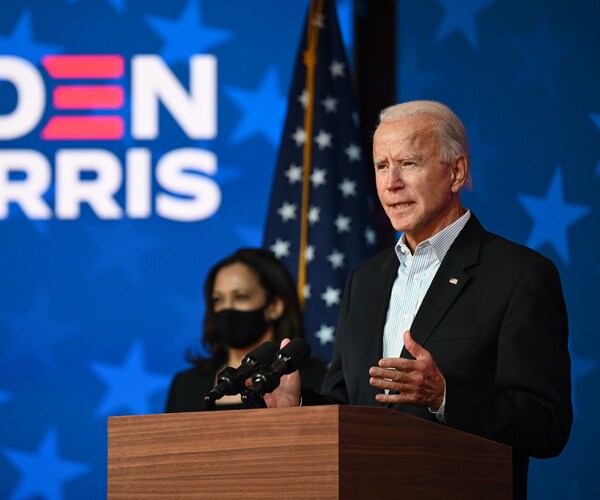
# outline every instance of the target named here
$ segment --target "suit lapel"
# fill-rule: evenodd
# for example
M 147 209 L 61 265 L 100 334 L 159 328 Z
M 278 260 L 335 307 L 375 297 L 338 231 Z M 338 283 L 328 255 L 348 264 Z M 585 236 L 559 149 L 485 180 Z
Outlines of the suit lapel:
M 394 249 L 382 263 L 378 271 L 377 281 L 374 285 L 373 290 L 373 301 L 368 301 L 374 305 L 374 328 L 373 333 L 378 336 L 379 342 L 368 342 L 372 346 L 377 346 L 378 351 L 377 354 L 379 360 L 383 353 L 383 333 L 387 316 L 392 289 L 398 272 L 399 262 Z
M 422 346 L 431 334 L 433 330 L 459 295 L 471 278 L 467 269 L 477 263 L 484 231 L 481 225 L 474 215 L 471 215 L 469 221 L 453 243 L 441 264 L 426 294 L 410 329 L 414 340 Z M 402 357 L 413 358 L 406 349 L 402 349 Z

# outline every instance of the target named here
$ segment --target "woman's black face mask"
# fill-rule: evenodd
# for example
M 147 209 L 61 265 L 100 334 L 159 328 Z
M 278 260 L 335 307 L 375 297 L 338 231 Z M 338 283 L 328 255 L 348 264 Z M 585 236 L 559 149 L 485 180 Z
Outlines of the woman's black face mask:
M 265 318 L 265 306 L 256 310 L 248 311 L 244 311 L 232 309 L 224 309 L 214 314 L 219 336 L 226 345 L 234 348 L 241 349 L 255 344 L 264 334 L 267 328 L 267 322 Z

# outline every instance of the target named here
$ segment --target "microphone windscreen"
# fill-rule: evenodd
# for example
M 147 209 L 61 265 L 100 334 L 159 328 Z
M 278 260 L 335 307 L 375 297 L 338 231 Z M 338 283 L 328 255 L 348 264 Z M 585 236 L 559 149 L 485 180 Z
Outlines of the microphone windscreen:
M 301 364 L 310 356 L 311 352 L 310 344 L 303 338 L 296 337 L 279 351 L 279 355 L 277 357 L 282 357 L 286 359 L 286 363 L 288 366 L 290 373 L 298 369 Z
M 273 362 L 277 352 L 277 348 L 275 344 L 271 341 L 266 341 L 255 349 L 246 355 L 246 357 L 250 357 L 257 361 L 262 365 L 268 365 Z

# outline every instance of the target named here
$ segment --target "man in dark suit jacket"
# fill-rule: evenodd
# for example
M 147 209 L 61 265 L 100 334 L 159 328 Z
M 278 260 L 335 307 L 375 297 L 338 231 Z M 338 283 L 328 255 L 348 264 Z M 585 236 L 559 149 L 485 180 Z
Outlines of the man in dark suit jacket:
M 462 123 L 447 106 L 429 101 L 414 101 L 384 109 L 374 136 L 373 153 L 378 196 L 394 228 L 403 233 L 398 245 L 355 268 L 347 283 L 339 318 L 333 360 L 318 398 L 303 393 L 303 404 L 324 403 L 363 405 L 387 405 L 397 410 L 513 446 L 514 498 L 527 497 L 527 472 L 529 456 L 544 458 L 558 455 L 567 442 L 572 421 L 570 393 L 570 360 L 567 345 L 567 315 L 557 270 L 550 261 L 534 251 L 487 232 L 472 213 L 461 206 L 460 191 L 469 181 L 470 160 L 467 136 Z M 298 405 L 300 398 L 300 377 L 292 375 L 283 379 L 280 388 L 265 398 L 269 406 Z

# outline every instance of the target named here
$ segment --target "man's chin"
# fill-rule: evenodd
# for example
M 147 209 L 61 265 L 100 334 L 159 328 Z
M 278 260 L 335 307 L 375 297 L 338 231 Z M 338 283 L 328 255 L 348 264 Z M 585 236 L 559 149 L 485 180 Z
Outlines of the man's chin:
M 391 222 L 392 226 L 396 232 L 406 233 L 411 231 L 412 226 L 407 220 L 403 218 L 404 219 L 392 219 Z

